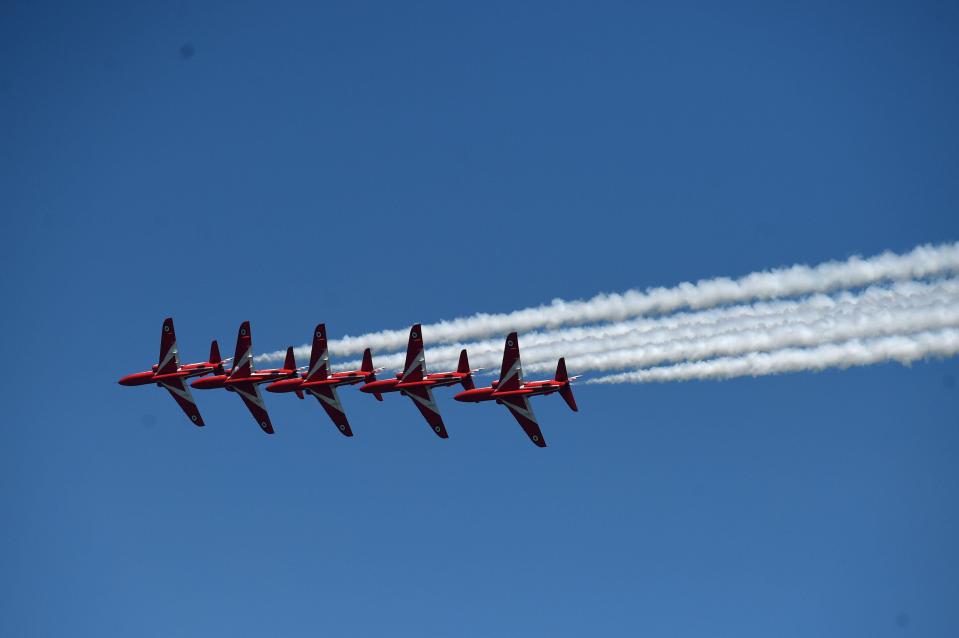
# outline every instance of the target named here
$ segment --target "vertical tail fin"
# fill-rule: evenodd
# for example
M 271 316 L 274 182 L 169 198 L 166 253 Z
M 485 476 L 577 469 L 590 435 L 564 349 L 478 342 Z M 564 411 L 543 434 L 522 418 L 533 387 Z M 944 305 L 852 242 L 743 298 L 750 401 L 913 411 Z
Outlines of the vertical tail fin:
M 376 380 L 372 359 L 371 348 L 366 348 L 364 351 L 360 370 L 367 374 L 366 379 L 368 381 L 372 381 Z
M 296 370 L 296 364 L 292 345 L 287 350 L 284 363 L 284 370 Z
M 467 350 L 463 348 L 459 356 L 459 360 L 457 370 L 458 373 L 470 373 L 470 368 L 468 359 Z
M 217 340 L 214 339 L 211 343 L 209 359 L 208 362 L 214 365 L 214 370 L 216 374 L 221 375 L 225 373 L 220 352 L 219 349 Z
M 469 390 L 476 388 L 472 378 L 466 349 L 463 349 L 460 354 L 457 370 L 458 373 L 465 373 L 466 375 L 461 379 L 461 383 L 464 389 Z
M 579 411 L 573 395 L 566 367 L 564 358 L 560 358 L 557 365 L 556 373 L 554 379 L 555 381 L 564 383 L 559 392 L 561 396 L 565 401 L 572 411 Z
M 376 376 L 373 365 L 371 349 L 367 347 L 364 351 L 361 366 L 361 372 L 367 373 L 365 378 L 367 382 L 374 381 L 376 380 Z M 381 393 L 374 393 L 375 398 L 379 401 L 384 401 Z

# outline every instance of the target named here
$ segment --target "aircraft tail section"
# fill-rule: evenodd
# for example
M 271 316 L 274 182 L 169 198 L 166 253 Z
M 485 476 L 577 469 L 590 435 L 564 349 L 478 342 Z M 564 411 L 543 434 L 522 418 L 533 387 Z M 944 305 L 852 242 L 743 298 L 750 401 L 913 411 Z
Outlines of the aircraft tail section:
M 368 382 L 376 380 L 375 370 L 373 366 L 371 349 L 367 347 L 364 351 L 360 370 L 366 374 L 365 380 Z M 375 398 L 379 401 L 384 401 L 381 393 L 374 393 Z
M 555 381 L 564 383 L 559 392 L 561 396 L 565 401 L 572 411 L 579 411 L 573 395 L 571 386 L 565 363 L 565 358 L 561 357 L 558 361 L 556 372 L 554 379 Z
M 474 389 L 475 385 L 472 377 L 468 359 L 467 350 L 463 349 L 460 354 L 457 369 L 457 373 L 464 373 L 467 375 L 462 378 L 461 383 L 464 389 L 469 390 Z
M 156 374 L 160 375 L 174 373 L 179 367 L 179 360 L 174 327 L 172 318 L 169 317 L 164 320 L 161 333 L 161 341 L 160 352 Z
M 225 373 L 221 356 L 217 340 L 213 340 L 211 343 L 209 359 L 208 362 L 214 365 L 214 370 L 216 374 L 221 375 Z
M 376 380 L 375 371 L 373 366 L 371 349 L 367 347 L 364 351 L 361 366 L 361 372 L 367 373 L 366 381 L 372 381 Z
M 294 354 L 293 346 L 289 346 L 286 353 L 283 369 L 288 370 L 297 370 Z

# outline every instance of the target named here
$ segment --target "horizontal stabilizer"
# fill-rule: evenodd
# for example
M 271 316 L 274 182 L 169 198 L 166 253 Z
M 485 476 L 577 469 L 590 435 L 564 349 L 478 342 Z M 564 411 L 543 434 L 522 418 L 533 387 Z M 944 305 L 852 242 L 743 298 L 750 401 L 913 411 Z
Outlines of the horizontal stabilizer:
M 568 384 L 561 388 L 559 392 L 561 396 L 565 401 L 572 411 L 578 411 L 578 409 L 572 390 L 571 386 Z
M 579 411 L 573 395 L 569 377 L 565 363 L 565 358 L 559 358 L 554 380 L 565 384 L 558 391 L 572 411 Z

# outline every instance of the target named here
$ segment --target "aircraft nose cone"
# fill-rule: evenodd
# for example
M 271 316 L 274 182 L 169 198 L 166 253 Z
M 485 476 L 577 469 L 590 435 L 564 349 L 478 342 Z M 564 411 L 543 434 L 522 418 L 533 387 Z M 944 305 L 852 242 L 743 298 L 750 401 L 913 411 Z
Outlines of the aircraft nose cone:
M 208 389 L 220 387 L 224 387 L 223 383 L 226 379 L 225 375 L 218 375 L 210 377 L 202 377 L 197 379 L 190 384 L 192 388 L 203 389 Z
M 273 393 L 286 393 L 298 389 L 301 384 L 301 379 L 297 378 L 293 379 L 285 379 L 274 382 L 266 386 L 266 390 Z
M 465 390 L 460 392 L 454 395 L 454 399 L 458 401 L 465 402 L 468 400 L 468 397 Z
M 139 373 L 130 374 L 118 379 L 118 384 L 125 386 L 135 386 L 147 384 L 152 382 L 153 372 L 141 372 Z

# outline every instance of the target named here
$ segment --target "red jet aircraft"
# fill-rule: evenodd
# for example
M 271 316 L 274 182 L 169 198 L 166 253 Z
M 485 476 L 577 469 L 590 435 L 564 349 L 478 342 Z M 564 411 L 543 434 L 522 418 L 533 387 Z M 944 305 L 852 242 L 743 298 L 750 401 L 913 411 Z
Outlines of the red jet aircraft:
M 273 435 L 274 430 L 262 398 L 258 389 L 258 385 L 269 382 L 296 377 L 298 373 L 295 363 L 292 347 L 288 348 L 283 368 L 254 371 L 253 366 L 252 344 L 250 325 L 248 321 L 241 324 L 238 334 L 233 365 L 229 375 L 223 374 L 198 379 L 191 384 L 193 388 L 202 389 L 223 388 L 238 394 L 264 432 Z
M 125 376 L 118 381 L 123 386 L 136 386 L 154 383 L 166 389 L 196 426 L 205 425 L 185 380 L 191 377 L 205 375 L 212 372 L 223 373 L 223 365 L 216 340 L 212 341 L 209 360 L 205 362 L 188 364 L 181 366 L 179 362 L 174 326 L 172 318 L 165 318 L 162 328 L 159 364 L 153 365 L 151 371 L 136 373 Z
M 321 323 L 316 326 L 312 345 L 310 364 L 307 372 L 300 377 L 276 381 L 265 388 L 271 392 L 282 393 L 295 392 L 302 400 L 304 390 L 315 396 L 338 429 L 346 436 L 354 436 L 336 390 L 337 386 L 352 385 L 365 381 L 376 381 L 376 373 L 382 369 L 373 369 L 371 351 L 368 347 L 364 352 L 361 368 L 353 371 L 331 372 L 330 367 L 325 324 Z
M 471 402 L 495 401 L 507 407 L 533 442 L 540 447 L 545 447 L 546 443 L 528 400 L 532 395 L 545 395 L 559 392 L 573 412 L 578 410 L 572 391 L 570 382 L 579 377 L 568 377 L 564 358 L 559 359 L 554 380 L 523 382 L 520 354 L 517 333 L 513 332 L 507 337 L 505 346 L 500 378 L 489 387 L 462 391 L 453 397 L 458 401 Z
M 449 372 L 428 374 L 426 370 L 424 346 L 420 324 L 415 324 L 410 333 L 404 372 L 396 374 L 395 378 L 369 382 L 359 389 L 364 392 L 378 396 L 388 392 L 398 392 L 411 398 L 416 406 L 437 435 L 442 438 L 449 438 L 446 429 L 431 390 L 433 388 L 461 384 L 468 390 L 475 388 L 471 374 L 477 370 L 470 370 L 466 350 L 461 351 L 458 366 L 456 372 Z

